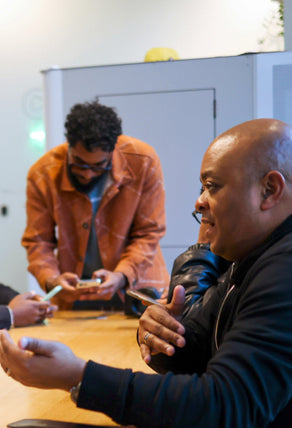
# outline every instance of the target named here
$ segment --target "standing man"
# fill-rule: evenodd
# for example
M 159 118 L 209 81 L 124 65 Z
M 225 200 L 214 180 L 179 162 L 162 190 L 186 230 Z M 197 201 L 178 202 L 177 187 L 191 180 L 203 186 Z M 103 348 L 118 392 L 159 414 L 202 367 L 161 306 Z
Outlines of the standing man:
M 22 245 L 26 248 L 29 265 L 28 269 L 36 278 L 43 289 L 47 291 L 59 284 L 64 288 L 55 299 L 60 309 L 72 308 L 73 302 L 77 306 L 82 301 L 102 301 L 102 307 L 108 301 L 111 307 L 120 307 L 124 299 L 124 292 L 126 287 L 142 288 L 148 286 L 154 287 L 161 292 L 168 286 L 169 277 L 159 244 L 159 240 L 165 233 L 165 198 L 163 178 L 159 158 L 152 147 L 134 138 L 122 135 L 121 121 L 112 108 L 100 104 L 97 99 L 90 103 L 78 104 L 74 105 L 66 119 L 65 125 L 67 142 L 50 150 L 30 168 L 27 179 L 27 224 L 22 240 Z M 100 278 L 103 282 L 98 288 L 94 287 L 79 290 L 76 286 L 80 278 Z

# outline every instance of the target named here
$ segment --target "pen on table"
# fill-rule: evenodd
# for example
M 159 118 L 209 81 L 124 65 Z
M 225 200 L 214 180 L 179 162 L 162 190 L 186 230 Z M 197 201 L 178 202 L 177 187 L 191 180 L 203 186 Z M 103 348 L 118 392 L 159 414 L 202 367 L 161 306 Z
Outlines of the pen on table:
M 53 297 L 59 292 L 62 290 L 62 286 L 60 285 L 58 285 L 55 287 L 43 297 L 43 301 L 47 301 L 51 299 Z

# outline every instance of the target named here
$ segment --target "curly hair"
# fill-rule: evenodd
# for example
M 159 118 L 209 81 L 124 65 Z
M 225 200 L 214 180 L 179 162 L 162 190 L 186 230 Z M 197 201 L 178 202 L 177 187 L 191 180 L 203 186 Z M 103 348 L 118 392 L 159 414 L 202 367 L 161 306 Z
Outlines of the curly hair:
M 97 97 L 96 97 L 93 102 L 87 102 L 83 104 L 77 104 L 72 107 L 66 118 L 65 125 L 66 131 L 65 135 L 68 141 L 70 147 L 74 147 L 79 141 L 86 150 L 91 151 L 98 147 L 107 152 L 113 151 L 118 137 L 122 132 L 121 120 L 117 115 L 113 108 L 100 104 Z

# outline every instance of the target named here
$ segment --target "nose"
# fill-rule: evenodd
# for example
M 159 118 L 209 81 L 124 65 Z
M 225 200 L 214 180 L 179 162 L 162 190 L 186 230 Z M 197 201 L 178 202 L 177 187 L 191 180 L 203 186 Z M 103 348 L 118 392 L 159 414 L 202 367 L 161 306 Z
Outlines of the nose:
M 96 177 L 97 174 L 93 171 L 91 169 L 87 169 L 82 171 L 82 175 L 84 178 L 89 180 L 95 177 Z
M 202 213 L 208 209 L 208 203 L 207 199 L 204 195 L 204 192 L 200 194 L 196 201 L 195 206 L 195 210 L 201 213 Z

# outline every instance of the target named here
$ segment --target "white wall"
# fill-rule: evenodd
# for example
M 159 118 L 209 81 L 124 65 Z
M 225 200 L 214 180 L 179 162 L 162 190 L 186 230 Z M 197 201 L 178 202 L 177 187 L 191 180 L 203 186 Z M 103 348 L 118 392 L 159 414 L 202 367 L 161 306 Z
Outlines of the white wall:
M 272 19 L 277 3 L 271 0 L 150 0 L 146 2 L 141 0 L 0 0 L 0 9 L 1 95 L 0 102 L 1 112 L 0 207 L 7 204 L 10 214 L 6 217 L 0 216 L 0 233 L 2 240 L 0 247 L 0 281 L 8 283 L 23 292 L 27 288 L 25 251 L 20 247 L 20 239 L 25 223 L 24 207 L 25 199 L 25 179 L 28 167 L 42 154 L 44 148 L 33 145 L 29 138 L 30 131 L 42 125 L 42 79 L 40 71 L 57 64 L 61 67 L 69 67 L 137 62 L 142 62 L 149 48 L 164 46 L 176 49 L 182 59 L 240 54 L 245 52 L 283 49 L 283 41 L 274 36 Z M 264 43 L 259 44 L 259 39 L 264 39 Z
M 291 26 L 292 20 L 292 0 L 284 0 L 284 6 L 285 14 L 284 18 L 285 24 L 285 49 L 291 51 L 292 51 L 292 24 Z

